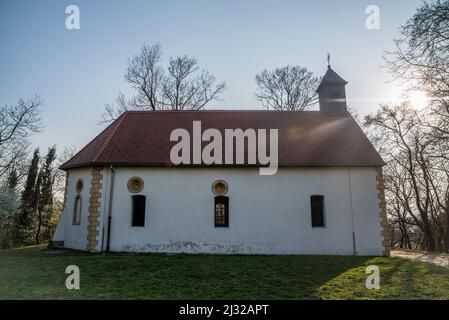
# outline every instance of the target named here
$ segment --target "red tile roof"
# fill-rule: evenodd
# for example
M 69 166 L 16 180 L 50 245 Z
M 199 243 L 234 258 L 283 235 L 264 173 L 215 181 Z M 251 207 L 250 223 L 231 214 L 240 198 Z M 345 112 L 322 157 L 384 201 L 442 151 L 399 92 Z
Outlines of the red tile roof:
M 331 116 L 318 111 L 257 111 L 235 110 L 225 111 L 212 110 L 208 111 L 127 111 L 110 125 L 72 158 L 61 166 L 62 169 L 100 165 L 147 166 L 172 166 L 170 159 L 170 148 L 178 142 L 170 142 L 170 132 L 177 128 L 183 128 L 189 131 L 192 138 L 192 121 L 201 121 L 202 131 L 211 128 L 217 128 L 224 135 L 224 129 L 246 128 L 261 129 L 267 129 L 267 139 L 269 139 L 268 129 L 279 129 L 278 154 L 279 166 L 308 167 L 306 166 L 331 167 L 368 166 L 382 166 L 384 162 L 351 116 Z M 208 143 L 203 141 L 203 146 Z

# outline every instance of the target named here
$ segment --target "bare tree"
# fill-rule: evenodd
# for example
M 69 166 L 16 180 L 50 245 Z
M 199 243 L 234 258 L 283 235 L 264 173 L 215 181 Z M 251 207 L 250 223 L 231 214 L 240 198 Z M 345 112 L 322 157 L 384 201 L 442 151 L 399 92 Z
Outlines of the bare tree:
M 319 78 L 315 76 L 305 68 L 298 66 L 292 66 L 288 65 L 281 68 L 277 68 L 273 71 L 265 70 L 255 76 L 255 81 L 258 87 L 256 97 L 266 109 L 271 109 L 283 111 L 298 110 L 296 111 L 304 110 L 312 106 L 318 102 L 318 97 L 315 91 L 319 83 Z
M 35 97 L 27 101 L 20 99 L 16 105 L 6 105 L 0 106 L 0 179 L 2 179 L 10 173 L 11 168 L 16 168 L 18 164 L 26 157 L 29 144 L 28 139 L 31 133 L 39 132 L 41 128 L 40 108 L 42 101 L 37 95 Z
M 56 202 L 63 203 L 65 190 L 66 186 L 66 179 L 67 173 L 64 171 L 59 169 L 55 170 L 54 177 L 54 185 L 53 183 L 54 197 Z M 59 155 L 58 160 L 57 158 L 56 168 L 59 168 L 63 164 L 72 158 L 78 152 L 76 146 L 71 146 L 65 148 Z
M 413 176 L 419 183 L 420 191 L 425 196 L 420 199 L 428 199 L 425 208 L 428 212 L 435 237 L 436 244 L 445 242 L 445 250 L 449 252 L 449 158 L 448 154 L 449 146 L 449 0 L 431 0 L 423 3 L 412 17 L 401 28 L 401 38 L 395 40 L 396 48 L 393 52 L 387 52 L 385 59 L 392 74 L 398 79 L 405 83 L 412 89 L 416 89 L 426 92 L 430 99 L 428 108 L 425 112 L 425 116 L 419 115 L 416 125 L 419 129 L 420 136 L 427 135 L 421 140 L 413 140 L 417 172 L 413 172 Z M 424 229 L 422 236 L 426 239 L 427 235 Z
M 125 80 L 132 85 L 136 91 L 136 95 L 130 102 L 130 104 L 133 108 L 157 110 L 161 107 L 161 102 L 158 96 L 161 88 L 164 74 L 164 70 L 159 64 L 161 59 L 162 51 L 161 47 L 158 43 L 152 46 L 145 45 L 141 49 L 140 54 L 136 55 L 130 62 L 129 60 L 127 71 L 125 75 Z
M 150 45 L 145 44 L 138 55 L 129 60 L 127 70 L 125 74 L 125 80 L 132 85 L 136 92 L 132 98 L 126 99 L 123 93 L 119 93 L 115 105 L 106 105 L 105 110 L 102 116 L 104 122 L 109 122 L 117 117 L 126 110 L 197 110 L 202 109 L 211 101 L 220 99 L 220 94 L 224 91 L 226 87 L 224 82 L 216 83 L 215 76 L 204 70 L 200 70 L 196 59 L 185 56 L 174 57 L 170 58 L 168 67 L 166 72 L 161 65 L 162 50 L 160 44 Z
M 196 76 L 192 75 L 199 70 L 196 59 L 185 56 L 170 59 L 168 70 L 168 75 L 164 78 L 163 85 L 163 91 L 164 107 L 176 110 L 183 110 L 187 109 L 194 110 L 199 110 L 204 108 L 206 104 L 212 100 L 217 99 L 219 94 L 223 92 L 225 88 L 225 82 L 214 85 L 216 80 L 214 76 L 208 72 L 203 70 Z
M 392 52 L 387 52 L 385 59 L 390 70 L 395 77 L 405 82 L 412 88 L 424 91 L 431 97 L 432 110 L 438 121 L 432 125 L 434 131 L 449 140 L 449 0 L 438 0 L 423 3 L 414 15 L 401 29 L 402 38 L 395 40 L 396 50 Z
M 372 129 L 369 134 L 375 144 L 383 146 L 379 150 L 387 164 L 385 171 L 386 196 L 391 223 L 397 225 L 400 231 L 399 245 L 410 247 L 412 242 L 418 241 L 418 247 L 428 250 L 449 250 L 449 243 L 446 236 L 448 231 L 446 222 L 448 205 L 449 172 L 447 162 L 441 160 L 439 153 L 441 140 L 436 139 L 429 133 L 432 129 L 422 124 L 429 121 L 425 112 L 418 112 L 409 105 L 405 104 L 396 106 L 384 106 L 374 115 L 367 116 L 364 124 Z M 417 240 L 412 238 L 417 229 L 423 235 Z

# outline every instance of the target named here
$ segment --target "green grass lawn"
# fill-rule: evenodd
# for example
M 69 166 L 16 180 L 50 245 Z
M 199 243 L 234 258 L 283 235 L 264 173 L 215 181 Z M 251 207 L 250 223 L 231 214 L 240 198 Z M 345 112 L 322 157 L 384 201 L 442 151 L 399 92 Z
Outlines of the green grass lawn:
M 250 256 L 172 255 L 91 254 L 65 250 L 47 250 L 42 247 L 35 247 L 0 251 L 0 299 L 449 299 L 449 268 L 394 258 L 364 257 L 314 256 Z M 80 269 L 81 277 L 81 290 L 68 290 L 65 286 L 65 267 L 75 263 Z M 381 273 L 381 287 L 378 291 L 365 289 L 365 268 L 369 265 L 378 265 Z

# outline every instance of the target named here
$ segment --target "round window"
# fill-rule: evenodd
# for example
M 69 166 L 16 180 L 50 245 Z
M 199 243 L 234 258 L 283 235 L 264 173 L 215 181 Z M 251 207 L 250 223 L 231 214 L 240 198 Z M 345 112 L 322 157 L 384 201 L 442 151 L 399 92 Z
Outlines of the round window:
M 128 180 L 127 188 L 128 187 L 129 192 L 133 193 L 137 193 L 142 191 L 144 187 L 144 182 L 141 178 L 137 177 L 133 177 Z
M 223 180 L 218 180 L 214 181 L 211 188 L 213 193 L 216 195 L 222 196 L 226 194 L 228 191 L 228 184 Z
M 81 179 L 79 179 L 76 184 L 76 192 L 79 193 L 82 191 L 83 187 L 83 180 Z

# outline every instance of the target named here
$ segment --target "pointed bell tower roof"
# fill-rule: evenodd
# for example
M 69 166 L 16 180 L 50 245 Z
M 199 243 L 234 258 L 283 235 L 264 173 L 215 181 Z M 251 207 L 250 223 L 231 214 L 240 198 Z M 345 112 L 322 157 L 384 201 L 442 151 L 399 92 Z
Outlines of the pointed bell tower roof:
M 321 81 L 321 82 L 316 91 L 318 93 L 320 92 L 323 87 L 329 84 L 338 84 L 345 85 L 349 82 L 346 81 L 337 74 L 329 65 L 327 70 Z
M 320 111 L 329 114 L 334 115 L 345 116 L 349 114 L 347 107 L 346 94 L 345 87 L 348 82 L 342 78 L 331 68 L 330 63 L 330 56 L 328 53 L 328 67 L 326 72 L 322 79 L 320 84 L 316 90 L 316 93 L 318 93 Z

